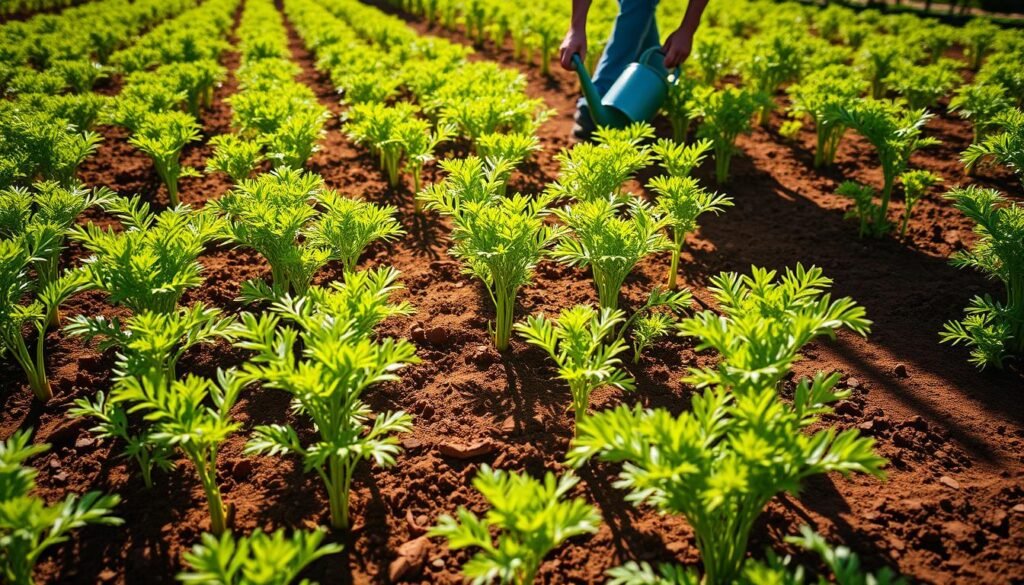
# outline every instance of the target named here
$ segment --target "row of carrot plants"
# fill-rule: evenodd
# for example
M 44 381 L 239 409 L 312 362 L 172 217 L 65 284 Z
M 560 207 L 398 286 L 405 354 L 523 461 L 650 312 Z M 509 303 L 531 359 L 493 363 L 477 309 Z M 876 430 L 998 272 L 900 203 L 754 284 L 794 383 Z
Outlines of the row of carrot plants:
M 1007 196 L 995 189 L 973 186 L 953 188 L 946 196 L 975 226 L 976 241 L 970 248 L 954 253 L 951 259 L 953 266 L 974 269 L 1004 287 L 1002 298 L 988 294 L 975 296 L 969 302 L 963 319 L 948 322 L 939 336 L 943 342 L 967 346 L 970 351 L 970 362 L 981 368 L 991 367 L 1001 369 L 1010 363 L 1019 363 L 1024 357 L 1024 208 L 1019 199 L 1020 193 Z M 1014 173 L 1019 181 L 1024 181 L 1024 112 L 1015 110 L 1007 115 L 1004 128 L 991 134 L 965 151 L 962 159 L 968 170 L 980 164 L 1003 165 Z
M 236 183 L 250 177 L 263 161 L 268 160 L 274 168 L 303 168 L 325 136 L 325 124 L 331 113 L 319 103 L 309 87 L 295 80 L 301 69 L 292 61 L 286 33 L 280 14 L 273 5 L 265 2 L 248 3 L 239 27 L 241 63 L 236 75 L 239 82 L 239 91 L 227 100 L 232 109 L 232 125 L 238 132 L 214 137 L 211 141 L 215 153 L 207 163 L 207 170 L 225 172 Z
M 111 122 L 128 130 L 132 134 L 128 142 L 149 156 L 166 189 L 171 206 L 179 205 L 178 185 L 180 177 L 198 174 L 195 169 L 181 166 L 181 153 L 186 145 L 201 139 L 200 109 L 210 106 L 214 89 L 226 76 L 226 70 L 220 63 L 220 57 L 230 47 L 226 38 L 234 21 L 234 14 L 240 5 L 240 0 L 208 0 L 199 6 L 155 28 L 133 45 L 114 56 L 126 74 L 123 87 L 109 109 L 108 117 Z

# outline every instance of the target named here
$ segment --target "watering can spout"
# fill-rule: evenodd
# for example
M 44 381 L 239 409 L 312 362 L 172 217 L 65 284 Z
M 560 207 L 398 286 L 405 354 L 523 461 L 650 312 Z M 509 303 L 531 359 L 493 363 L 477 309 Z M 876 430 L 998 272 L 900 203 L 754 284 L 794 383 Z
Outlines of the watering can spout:
M 598 89 L 594 84 L 581 59 L 577 53 L 572 56 L 572 62 L 579 78 L 583 95 L 587 104 L 593 122 L 598 126 L 606 126 L 617 127 L 624 125 L 617 118 L 614 111 L 607 108 L 602 104 L 602 97 Z

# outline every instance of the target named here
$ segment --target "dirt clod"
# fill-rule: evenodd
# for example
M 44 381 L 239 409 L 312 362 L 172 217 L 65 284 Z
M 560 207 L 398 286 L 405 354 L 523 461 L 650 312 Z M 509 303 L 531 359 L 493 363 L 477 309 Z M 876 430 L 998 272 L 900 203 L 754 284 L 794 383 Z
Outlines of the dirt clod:
M 416 577 L 421 571 L 430 547 L 430 541 L 425 537 L 419 537 L 400 546 L 397 552 L 398 556 L 389 564 L 389 579 L 392 583 Z
M 248 479 L 253 471 L 253 464 L 251 460 L 247 458 L 243 458 L 236 461 L 232 467 L 232 475 L 236 480 L 241 481 Z
M 495 450 L 495 444 L 488 440 L 484 439 L 469 443 L 451 442 L 441 444 L 438 448 L 441 454 L 447 457 L 459 459 L 469 459 L 489 454 Z
M 952 478 L 944 475 L 939 478 L 939 482 L 943 485 L 950 488 L 955 490 L 959 490 L 960 486 L 959 482 Z

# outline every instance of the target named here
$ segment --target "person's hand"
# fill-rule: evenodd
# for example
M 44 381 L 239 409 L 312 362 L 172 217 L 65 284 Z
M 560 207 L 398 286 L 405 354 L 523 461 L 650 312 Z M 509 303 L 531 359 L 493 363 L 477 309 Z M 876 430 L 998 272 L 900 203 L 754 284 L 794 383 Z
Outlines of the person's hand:
M 666 40 L 663 46 L 662 50 L 665 55 L 664 64 L 667 69 L 672 69 L 683 63 L 689 56 L 692 50 L 693 39 L 694 33 L 681 27 L 673 32 Z
M 582 30 L 578 30 L 570 28 L 563 40 L 559 49 L 559 58 L 561 66 L 566 70 L 570 71 L 574 70 L 572 59 L 573 54 L 579 54 L 581 60 L 585 60 L 586 56 L 587 44 L 586 32 Z

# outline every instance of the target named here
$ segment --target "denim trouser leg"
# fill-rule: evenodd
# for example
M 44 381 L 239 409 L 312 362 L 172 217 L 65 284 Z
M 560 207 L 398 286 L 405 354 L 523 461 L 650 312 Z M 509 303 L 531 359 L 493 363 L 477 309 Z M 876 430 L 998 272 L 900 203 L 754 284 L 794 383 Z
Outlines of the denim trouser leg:
M 654 46 L 661 46 L 655 15 L 658 0 L 620 0 L 620 9 L 613 26 L 609 40 L 593 74 L 593 82 L 601 95 L 606 94 L 615 80 L 617 80 L 629 64 L 636 61 L 644 50 Z M 578 105 L 583 123 L 591 122 L 585 99 L 581 97 L 578 101 Z

